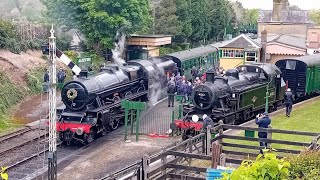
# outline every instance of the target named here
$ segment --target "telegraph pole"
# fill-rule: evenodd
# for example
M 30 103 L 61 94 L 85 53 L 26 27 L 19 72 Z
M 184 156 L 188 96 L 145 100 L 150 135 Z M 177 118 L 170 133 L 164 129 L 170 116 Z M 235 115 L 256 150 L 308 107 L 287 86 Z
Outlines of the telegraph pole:
M 56 117 L 57 119 L 56 110 L 56 47 L 54 34 L 53 25 L 50 31 L 51 35 L 49 38 L 49 51 L 50 71 L 49 92 L 49 143 L 48 164 L 48 180 L 56 180 L 57 178 L 57 160 L 56 151 L 57 147 L 56 140 Z

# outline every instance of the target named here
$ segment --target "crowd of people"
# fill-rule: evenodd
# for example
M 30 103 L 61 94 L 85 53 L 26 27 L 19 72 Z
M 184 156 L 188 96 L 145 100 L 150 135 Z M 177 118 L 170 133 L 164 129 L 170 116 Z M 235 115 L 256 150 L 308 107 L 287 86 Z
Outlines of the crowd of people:
M 182 98 L 183 103 L 190 100 L 191 95 L 194 88 L 206 82 L 206 77 L 205 68 L 199 67 L 201 68 L 197 69 L 194 66 L 191 70 L 191 74 L 192 78 L 188 80 L 183 74 L 182 77 L 178 71 L 176 76 L 174 72 L 172 75 L 168 80 L 168 85 L 167 83 L 168 89 L 168 107 L 174 107 L 174 96 L 177 95 L 181 96 Z M 214 68 L 217 73 L 218 74 L 223 75 L 226 71 L 222 68 L 218 69 Z

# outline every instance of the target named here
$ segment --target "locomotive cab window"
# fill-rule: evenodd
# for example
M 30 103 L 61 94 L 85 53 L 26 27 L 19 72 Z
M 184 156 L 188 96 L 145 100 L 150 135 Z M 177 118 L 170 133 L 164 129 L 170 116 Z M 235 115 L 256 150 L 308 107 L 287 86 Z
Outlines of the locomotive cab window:
M 295 70 L 296 69 L 297 61 L 288 61 L 290 60 L 286 61 L 286 69 L 291 70 Z

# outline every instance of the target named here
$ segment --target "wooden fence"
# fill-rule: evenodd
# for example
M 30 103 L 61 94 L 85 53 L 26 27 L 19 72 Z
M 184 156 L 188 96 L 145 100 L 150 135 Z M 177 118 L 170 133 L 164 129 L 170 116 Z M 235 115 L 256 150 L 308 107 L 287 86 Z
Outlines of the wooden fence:
M 131 173 L 124 174 L 121 177 L 116 175 L 126 171 L 126 168 L 111 176 L 106 177 L 102 179 L 135 179 L 139 180 L 154 179 L 185 179 L 206 180 L 206 171 L 208 167 L 216 168 L 218 165 L 236 167 L 244 160 L 256 157 L 262 148 L 259 146 L 259 142 L 267 142 L 269 147 L 285 146 L 281 148 L 275 148 L 278 154 L 278 157 L 285 157 L 289 155 L 294 155 L 299 154 L 304 150 L 320 150 L 320 146 L 318 142 L 320 138 L 320 133 L 304 132 L 266 128 L 256 128 L 222 124 L 220 121 L 219 125 L 213 128 L 209 127 L 205 133 L 201 133 L 192 138 L 166 149 L 162 149 L 160 153 L 149 156 L 145 155 L 142 160 L 136 164 L 139 164 L 135 170 L 129 169 L 134 166 L 130 166 L 127 170 Z M 292 141 L 284 139 L 275 139 L 274 134 L 281 134 L 286 135 L 280 137 L 288 137 L 292 136 L 296 137 L 301 136 L 310 138 L 310 141 Z M 268 132 L 268 138 L 260 138 L 252 137 L 253 132 Z M 210 162 L 207 166 L 201 168 L 201 164 L 205 164 L 205 161 Z M 236 141 L 241 141 L 241 143 L 235 142 Z M 247 135 L 251 133 L 251 137 Z M 134 174 L 132 172 L 140 172 Z M 246 133 L 242 134 L 243 130 Z M 300 138 L 293 138 L 298 140 Z

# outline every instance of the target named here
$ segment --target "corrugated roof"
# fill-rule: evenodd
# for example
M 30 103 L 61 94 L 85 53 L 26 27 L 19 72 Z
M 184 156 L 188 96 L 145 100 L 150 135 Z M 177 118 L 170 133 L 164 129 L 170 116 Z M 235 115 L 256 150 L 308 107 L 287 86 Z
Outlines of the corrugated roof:
M 296 11 L 288 10 L 284 10 L 282 11 L 281 22 L 296 23 L 313 24 L 313 23 L 309 18 L 309 11 L 303 10 L 294 10 Z M 258 22 L 273 22 L 272 19 L 272 10 L 261 10 L 260 9 L 259 14 Z
M 168 56 L 174 57 L 182 61 L 183 61 L 195 58 L 196 57 L 202 56 L 210 53 L 218 51 L 219 50 L 215 47 L 210 45 L 206 46 L 196 48 L 183 51 L 173 53 L 165 55 Z

